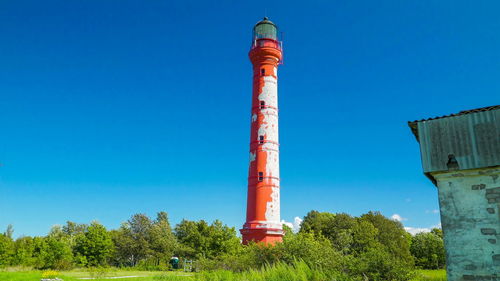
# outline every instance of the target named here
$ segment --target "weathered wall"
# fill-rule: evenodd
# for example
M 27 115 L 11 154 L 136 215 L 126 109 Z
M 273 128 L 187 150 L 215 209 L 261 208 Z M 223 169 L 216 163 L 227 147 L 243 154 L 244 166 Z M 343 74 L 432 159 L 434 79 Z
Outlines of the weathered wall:
M 449 281 L 464 280 L 500 280 L 500 166 L 473 170 L 461 170 L 435 173 L 431 174 L 437 181 L 442 225 L 444 236 L 447 259 L 447 273 Z

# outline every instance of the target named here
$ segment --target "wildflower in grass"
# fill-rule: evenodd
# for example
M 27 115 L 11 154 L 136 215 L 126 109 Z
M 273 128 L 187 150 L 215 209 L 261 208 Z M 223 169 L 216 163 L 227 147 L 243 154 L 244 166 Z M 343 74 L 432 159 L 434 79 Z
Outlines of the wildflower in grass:
M 59 274 L 60 273 L 54 270 L 47 270 L 42 273 L 42 278 L 45 279 L 56 279 Z

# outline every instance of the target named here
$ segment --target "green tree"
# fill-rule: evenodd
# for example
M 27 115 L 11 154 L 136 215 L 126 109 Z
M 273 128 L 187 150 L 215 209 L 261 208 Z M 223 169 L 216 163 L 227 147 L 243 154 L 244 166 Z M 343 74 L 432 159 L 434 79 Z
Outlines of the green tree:
M 64 236 L 59 236 L 59 233 L 56 228 L 55 231 L 51 231 L 47 237 L 37 237 L 33 238 L 33 255 L 35 268 L 40 269 L 70 269 L 73 265 L 73 256 L 71 247 L 68 239 Z
M 351 247 L 351 253 L 356 255 L 365 252 L 369 249 L 378 247 L 379 243 L 376 238 L 378 235 L 379 230 L 370 222 L 362 219 L 357 218 L 357 222 L 355 226 L 354 226 L 352 230 L 353 236 Z
M 62 227 L 62 232 L 67 235 L 70 236 L 75 237 L 79 234 L 81 234 L 85 233 L 88 227 L 89 226 L 85 224 L 81 224 L 70 221 L 67 221 L 65 225 Z
M 163 212 L 158 212 L 156 220 L 152 221 L 149 217 L 144 214 L 135 214 L 117 230 L 110 232 L 115 245 L 116 251 L 113 263 L 116 265 L 129 265 L 134 266 L 140 263 L 149 266 L 159 266 L 161 263 L 169 260 L 177 246 L 175 237 L 172 232 L 167 213 Z
M 387 218 L 378 212 L 370 212 L 361 216 L 359 220 L 370 222 L 377 230 L 376 240 L 386 247 L 390 254 L 391 254 L 397 258 L 408 263 L 408 265 L 413 265 L 413 258 L 410 252 L 410 240 L 408 234 L 404 229 L 401 223 Z
M 97 222 L 92 222 L 88 227 L 83 234 L 78 235 L 76 239 L 75 251 L 81 256 L 85 258 L 86 264 L 88 266 L 103 266 L 107 265 L 107 261 L 111 256 L 114 249 L 114 245 L 110 235 L 106 228 L 102 225 Z
M 134 266 L 137 262 L 137 260 L 135 252 L 135 248 L 133 247 L 134 241 L 133 237 L 132 237 L 129 225 L 127 223 L 123 223 L 120 228 L 116 230 L 112 230 L 110 233 L 112 239 L 115 246 L 115 252 L 112 263 L 116 266 Z
M 438 228 L 433 228 L 432 230 L 431 228 L 431 233 L 432 233 L 438 236 L 442 239 L 443 239 L 443 234 L 442 229 Z
M 347 214 L 334 214 L 311 211 L 305 217 L 301 227 L 300 233 L 313 233 L 317 239 L 324 237 L 330 241 L 334 249 L 342 254 L 342 262 L 345 266 L 341 272 L 346 272 L 351 276 L 358 278 L 369 278 L 369 280 L 406 280 L 411 277 L 413 265 L 413 258 L 409 250 L 410 238 L 400 223 L 389 219 L 377 212 L 370 212 L 357 218 L 351 216 Z
M 198 222 L 183 219 L 180 223 L 176 225 L 174 233 L 178 241 L 181 245 L 183 252 L 182 254 L 192 258 L 194 257 L 199 258 L 203 257 L 207 257 L 208 249 L 208 228 L 208 224 L 202 220 Z
M 159 212 L 156 219 L 151 227 L 149 236 L 150 242 L 150 247 L 153 260 L 154 258 L 155 265 L 160 265 L 162 260 L 168 260 L 173 254 L 177 246 L 176 239 L 172 231 L 168 218 L 168 214 L 165 212 Z
M 133 251 L 133 255 L 135 260 L 134 265 L 140 260 L 147 258 L 151 255 L 150 243 L 151 239 L 150 236 L 153 223 L 149 217 L 144 214 L 136 214 L 131 217 L 128 221 L 129 232 L 125 232 L 131 236 L 133 243 L 131 246 Z
M 191 257 L 204 258 L 213 258 L 218 256 L 236 251 L 240 243 L 239 239 L 236 235 L 236 230 L 223 224 L 217 220 L 210 225 L 208 225 L 203 219 L 197 222 L 185 220 L 182 220 L 175 228 L 175 235 L 183 250 L 183 253 Z
M 287 236 L 292 236 L 296 234 L 294 233 L 292 228 L 284 224 L 283 223 L 282 229 L 283 227 L 284 237 Z
M 425 269 L 435 269 L 444 268 L 445 264 L 445 256 L 444 243 L 442 237 L 439 236 L 440 232 L 435 231 L 428 233 L 419 233 L 412 237 L 412 241 L 410 250 L 415 259 L 415 264 L 419 267 Z
M 349 254 L 353 241 L 353 230 L 356 225 L 356 219 L 345 213 L 335 214 L 324 212 L 311 211 L 305 216 L 301 226 L 300 232 L 314 233 L 317 235 L 323 236 L 330 240 L 335 248 L 345 254 Z
M 9 224 L 7 227 L 5 233 L 4 231 L 4 235 L 11 239 L 13 239 L 13 237 L 14 229 L 12 224 Z
M 240 239 L 237 237 L 235 228 L 224 225 L 220 220 L 216 220 L 210 225 L 209 230 L 210 243 L 209 246 L 209 256 L 216 256 L 225 253 L 229 253 L 234 252 L 236 248 L 240 245 Z
M 32 266 L 34 262 L 33 256 L 34 252 L 34 247 L 33 238 L 28 236 L 24 236 L 17 239 L 14 243 L 14 253 L 15 251 L 12 261 L 12 265 L 19 265 Z
M 323 235 L 326 237 L 331 237 L 332 231 L 330 228 L 330 226 L 335 218 L 335 214 L 330 213 L 326 212 L 320 212 L 312 210 L 305 216 L 303 220 L 301 225 L 300 232 L 312 232 Z
M 13 244 L 12 238 L 5 234 L 0 234 L 0 267 L 2 267 L 10 265 L 14 254 L 14 242 Z

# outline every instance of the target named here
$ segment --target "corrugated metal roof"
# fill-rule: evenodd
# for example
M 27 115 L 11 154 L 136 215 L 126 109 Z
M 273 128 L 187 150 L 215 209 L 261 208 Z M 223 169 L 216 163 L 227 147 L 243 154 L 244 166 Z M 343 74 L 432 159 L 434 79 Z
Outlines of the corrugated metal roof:
M 469 110 L 460 111 L 459 113 L 440 116 L 424 119 L 412 121 L 408 121 L 408 124 L 416 138 L 417 138 L 418 141 L 418 136 L 417 123 L 419 122 L 433 120 L 450 117 L 453 117 L 467 114 L 493 110 L 500 109 L 500 105 L 494 105 L 496 106 L 491 106 L 485 107 Z
M 474 169 L 500 165 L 500 106 L 493 106 L 478 109 L 463 111 L 457 114 L 409 122 L 410 127 L 420 143 L 422 162 L 425 174 L 441 171 L 448 171 L 448 167 L 449 155 L 452 155 L 458 161 L 459 170 Z

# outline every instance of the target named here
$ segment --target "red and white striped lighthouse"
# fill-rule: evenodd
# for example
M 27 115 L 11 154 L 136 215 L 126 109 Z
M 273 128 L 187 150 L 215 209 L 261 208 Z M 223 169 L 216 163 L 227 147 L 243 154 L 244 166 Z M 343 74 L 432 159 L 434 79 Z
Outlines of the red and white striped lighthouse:
M 258 242 L 273 243 L 282 241 L 283 232 L 280 217 L 280 187 L 279 164 L 278 119 L 277 70 L 282 58 L 282 45 L 278 38 L 278 27 L 266 17 L 255 25 L 253 31 L 253 39 L 249 57 L 253 65 L 253 87 L 251 117 L 250 152 L 246 222 L 241 230 L 244 245 L 252 240 Z

